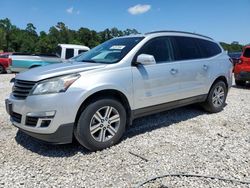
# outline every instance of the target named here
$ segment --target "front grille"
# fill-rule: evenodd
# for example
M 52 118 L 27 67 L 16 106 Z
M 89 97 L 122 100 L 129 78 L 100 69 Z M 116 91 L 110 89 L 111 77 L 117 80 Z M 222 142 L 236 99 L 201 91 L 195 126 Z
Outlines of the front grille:
M 37 125 L 38 119 L 37 117 L 32 117 L 26 116 L 26 121 L 25 125 L 28 126 L 35 127 Z
M 15 80 L 15 82 L 12 90 L 13 96 L 17 98 L 18 99 L 25 99 L 29 94 L 29 93 L 36 83 L 37 82 L 27 81 L 19 80 Z
M 11 115 L 11 117 L 14 122 L 21 123 L 22 115 L 14 112 L 12 112 Z

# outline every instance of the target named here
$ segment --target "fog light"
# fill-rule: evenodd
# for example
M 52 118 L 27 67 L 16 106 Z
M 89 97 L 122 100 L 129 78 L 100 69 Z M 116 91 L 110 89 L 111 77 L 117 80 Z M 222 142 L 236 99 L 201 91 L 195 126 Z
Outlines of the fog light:
M 42 120 L 40 127 L 48 127 L 51 122 L 51 120 Z
M 45 112 L 33 112 L 27 113 L 27 116 L 31 117 L 46 118 L 50 118 L 55 116 L 56 112 L 57 111 L 49 111 Z

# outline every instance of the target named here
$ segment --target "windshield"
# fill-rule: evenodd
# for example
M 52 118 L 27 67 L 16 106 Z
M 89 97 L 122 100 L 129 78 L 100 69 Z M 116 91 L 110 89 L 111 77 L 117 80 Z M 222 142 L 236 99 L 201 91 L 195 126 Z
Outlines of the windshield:
M 74 59 L 75 61 L 80 62 L 84 62 L 101 63 L 110 64 L 115 63 L 119 61 L 132 49 L 145 37 L 128 37 L 126 38 L 115 38 L 101 44 L 87 52 L 84 53 Z

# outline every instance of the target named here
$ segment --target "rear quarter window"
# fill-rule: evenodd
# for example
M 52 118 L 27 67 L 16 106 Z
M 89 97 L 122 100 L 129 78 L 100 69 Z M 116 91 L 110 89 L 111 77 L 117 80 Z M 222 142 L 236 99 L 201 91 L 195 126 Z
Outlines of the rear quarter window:
M 207 40 L 200 39 L 196 39 L 196 41 L 200 48 L 202 55 L 203 58 L 207 58 L 212 57 L 221 53 L 222 51 L 218 44 L 215 43 Z
M 246 48 L 244 52 L 243 56 L 247 58 L 250 58 L 250 48 Z

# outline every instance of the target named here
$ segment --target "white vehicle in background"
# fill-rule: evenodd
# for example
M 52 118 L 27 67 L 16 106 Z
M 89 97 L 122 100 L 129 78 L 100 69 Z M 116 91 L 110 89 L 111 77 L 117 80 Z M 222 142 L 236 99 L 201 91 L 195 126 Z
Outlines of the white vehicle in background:
M 17 73 L 25 71 L 32 68 L 44 66 L 57 63 L 62 63 L 67 59 L 77 56 L 80 54 L 90 50 L 89 47 L 84 46 L 80 45 L 66 44 L 59 44 L 56 50 L 56 54 L 40 54 L 20 53 L 13 53 L 9 56 L 12 60 L 12 62 L 10 66 L 10 70 L 11 72 L 15 72 Z
M 57 56 L 64 60 L 66 60 L 76 56 L 82 53 L 89 51 L 90 49 L 89 47 L 81 45 L 69 44 L 59 44 L 56 51 Z

